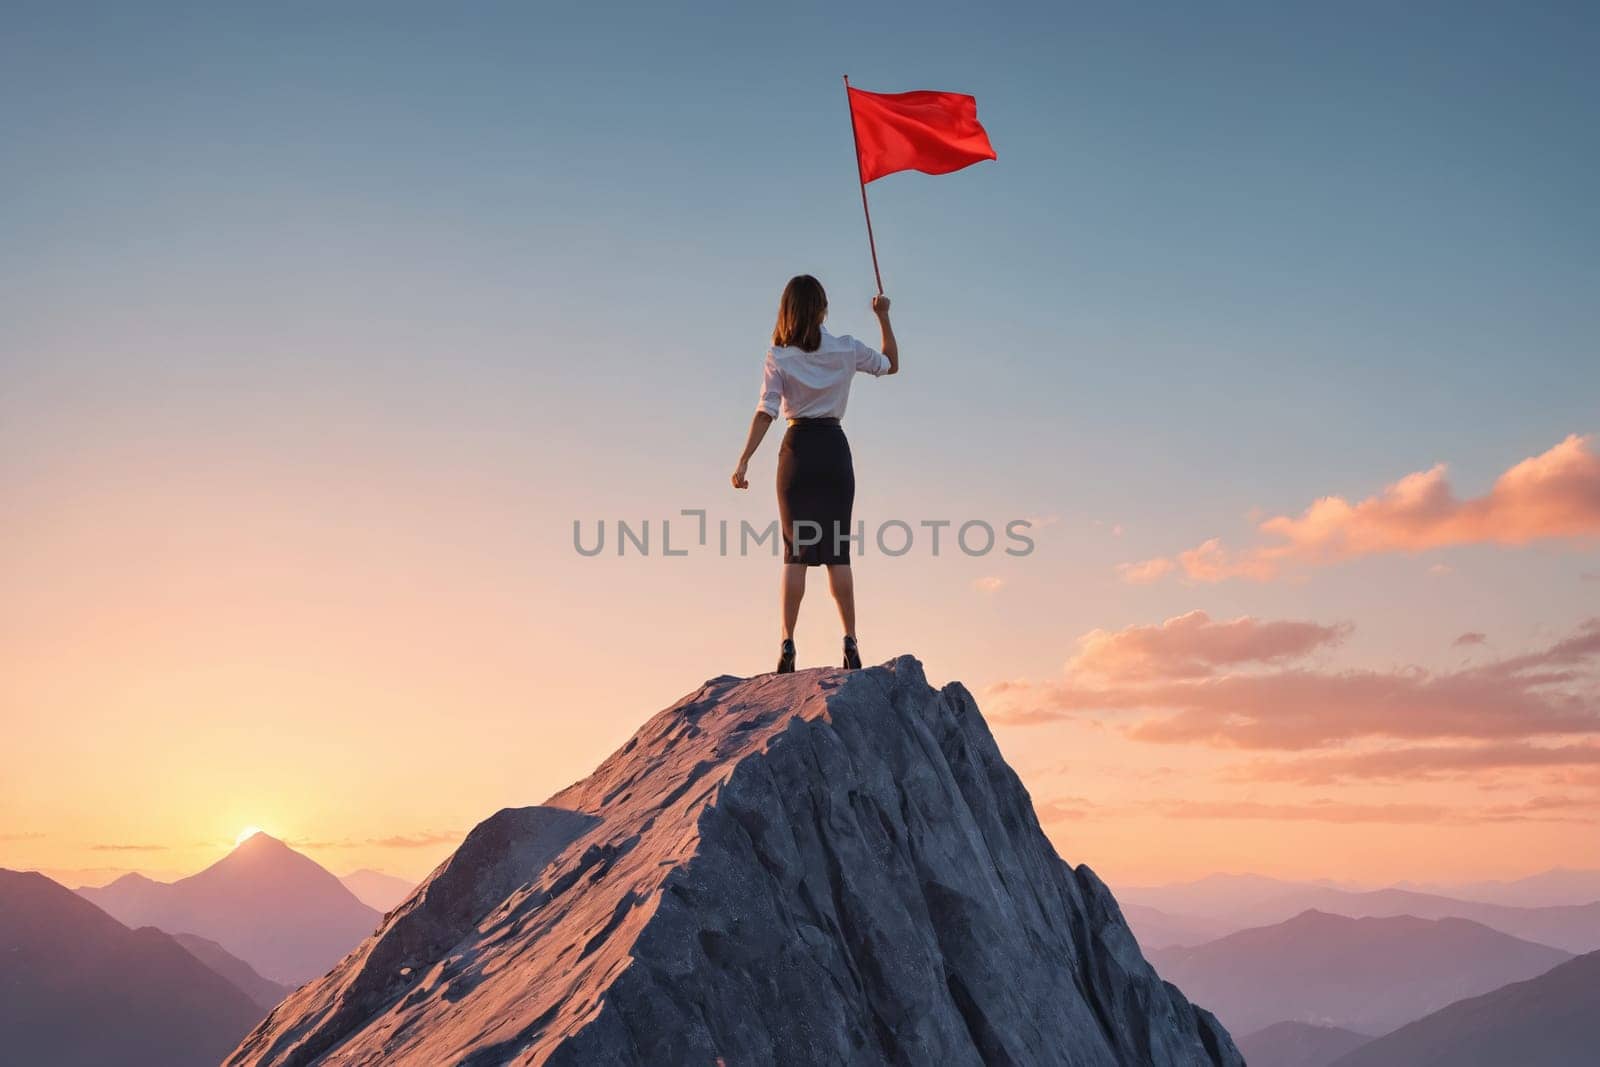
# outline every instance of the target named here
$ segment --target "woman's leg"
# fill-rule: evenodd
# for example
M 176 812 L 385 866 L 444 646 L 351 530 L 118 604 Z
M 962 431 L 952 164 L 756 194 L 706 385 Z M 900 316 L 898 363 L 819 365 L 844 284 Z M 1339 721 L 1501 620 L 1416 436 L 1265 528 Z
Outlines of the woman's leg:
M 853 574 L 849 563 L 831 565 L 827 567 L 830 589 L 837 604 L 845 635 L 854 638 L 856 623 L 853 584 Z
M 783 640 L 792 640 L 797 622 L 800 605 L 805 589 L 807 568 L 801 564 L 785 564 L 783 568 L 782 590 Z

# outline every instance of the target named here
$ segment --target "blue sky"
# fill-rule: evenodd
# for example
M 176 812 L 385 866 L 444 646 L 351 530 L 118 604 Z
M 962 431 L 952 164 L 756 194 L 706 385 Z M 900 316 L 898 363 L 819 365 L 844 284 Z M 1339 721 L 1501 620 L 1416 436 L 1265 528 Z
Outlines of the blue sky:
M 858 306 L 870 289 L 838 74 L 871 88 L 941 87 L 974 92 L 1002 159 L 948 178 L 896 175 L 872 187 L 888 285 L 913 346 L 943 388 L 873 414 L 896 428 L 958 412 L 993 427 L 1012 467 L 1046 476 L 1037 431 L 1048 425 L 1069 448 L 1116 439 L 1134 474 L 1180 463 L 1193 476 L 1251 466 L 1252 485 L 1295 492 L 1319 475 L 1363 484 L 1434 457 L 1491 468 L 1593 418 L 1595 96 L 1586 69 L 1598 32 L 1585 6 L 1349 6 L 1318 12 L 1275 5 L 1165 6 L 1132 13 L 1053 5 L 996 19 L 936 6 L 780 14 L 743 4 L 686 16 L 660 8 L 477 6 L 465 14 L 418 5 L 290 5 L 249 13 L 206 6 L 20 5 L 5 43 L 5 288 L 18 347 L 49 340 L 62 311 L 108 321 L 135 308 L 204 327 L 259 316 L 355 329 L 468 330 L 421 380 L 465 370 L 515 384 L 553 354 L 484 344 L 470 331 L 533 329 L 562 338 L 564 389 L 634 417 L 678 383 L 695 422 L 746 396 L 733 352 L 760 343 L 776 287 L 789 272 L 812 268 L 832 286 L 842 328 L 867 328 Z M 329 360 L 358 379 L 405 357 L 380 351 Z M 644 328 L 660 347 L 629 356 Z
M 1329 492 L 1359 498 L 1443 460 L 1463 496 L 1571 434 L 1600 431 L 1600 228 L 1595 207 L 1600 19 L 1589 4 L 1045 5 L 1000 12 L 945 5 L 831 7 L 471 4 L 98 5 L 14 3 L 0 42 L 0 452 L 27 605 L 60 605 L 51 576 L 111 559 L 92 527 L 144 529 L 128 562 L 182 587 L 148 552 L 176 525 L 318 579 L 320 600 L 279 602 L 255 586 L 237 610 L 356 626 L 376 594 L 337 563 L 371 539 L 436 606 L 468 587 L 518 639 L 492 662 L 498 677 L 579 694 L 596 647 L 628 648 L 633 671 L 604 705 L 610 734 L 571 743 L 597 755 L 643 712 L 709 675 L 765 665 L 776 624 L 768 562 L 578 561 L 569 548 L 572 518 L 662 516 L 690 506 L 765 520 L 774 444 L 753 465 L 751 494 L 731 498 L 725 484 L 754 401 L 777 293 L 792 272 L 815 272 L 830 289 L 834 330 L 871 337 L 871 282 L 840 74 L 870 90 L 944 89 L 973 93 L 1000 158 L 947 177 L 895 174 L 869 188 L 907 373 L 857 386 L 849 422 L 868 517 L 1057 517 L 1037 556 L 1008 566 L 1004 598 L 974 594 L 985 561 L 883 563 L 860 576 L 868 654 L 916 649 L 936 677 L 988 682 L 1054 673 L 1082 632 L 1190 611 L 1355 621 L 1344 655 L 1373 663 L 1444 663 L 1458 629 L 1501 629 L 1509 646 L 1562 632 L 1593 610 L 1595 558 L 1564 546 L 1476 547 L 1352 562 L 1293 583 L 1125 586 L 1113 567 L 1218 537 L 1248 543 L 1251 509 L 1294 514 Z M 806 610 L 810 648 L 832 648 L 832 622 L 818 596 Z M 168 517 L 160 536 L 132 496 Z M 63 635 L 84 619 L 59 607 Z M 1447 559 L 1456 581 L 1426 574 Z
M 21 5 L 4 46 L 4 277 L 19 432 L 61 433 L 96 409 L 26 393 L 66 374 L 176 408 L 177 420 L 265 416 L 262 396 L 312 404 L 339 388 L 355 416 L 382 422 L 431 397 L 455 402 L 427 416 L 466 433 L 538 409 L 542 434 L 592 457 L 619 506 L 655 477 L 637 462 L 648 439 L 685 480 L 723 467 L 747 397 L 777 287 L 793 271 L 817 272 L 834 291 L 835 329 L 871 331 L 862 307 L 871 289 L 838 74 L 873 89 L 946 88 L 974 92 L 1001 159 L 946 178 L 896 175 L 871 187 L 886 279 L 916 373 L 858 404 L 858 419 L 897 482 L 932 464 L 1009 510 L 1172 522 L 1202 507 L 1219 517 L 1302 506 L 1313 492 L 1361 492 L 1440 459 L 1480 480 L 1594 422 L 1597 253 L 1595 98 L 1586 68 L 1600 32 L 1584 6 L 1346 6 L 1319 12 L 1273 5 L 1165 6 L 1137 12 L 1051 5 L 998 19 L 941 7 L 777 13 L 742 4 L 685 15 L 659 8 L 478 6 L 463 14 L 420 5 L 290 5 L 250 13 L 203 6 Z M 1060 459 L 1093 453 L 1092 472 Z

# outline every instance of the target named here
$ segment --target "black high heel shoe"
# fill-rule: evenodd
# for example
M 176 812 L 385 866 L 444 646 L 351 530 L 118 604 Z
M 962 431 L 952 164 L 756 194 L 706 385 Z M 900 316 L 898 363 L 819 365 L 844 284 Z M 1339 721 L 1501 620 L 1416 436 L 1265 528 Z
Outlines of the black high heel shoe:
M 776 670 L 779 674 L 795 672 L 796 650 L 795 645 L 792 639 L 784 639 L 780 648 L 780 656 Z
M 862 665 L 856 639 L 852 636 L 846 635 L 843 641 L 843 649 L 844 653 L 843 664 L 844 669 L 860 669 Z

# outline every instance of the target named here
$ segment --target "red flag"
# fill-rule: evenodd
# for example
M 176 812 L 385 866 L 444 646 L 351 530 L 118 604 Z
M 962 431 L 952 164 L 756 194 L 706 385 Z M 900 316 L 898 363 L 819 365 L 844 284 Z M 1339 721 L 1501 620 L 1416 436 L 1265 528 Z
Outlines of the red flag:
M 894 172 L 913 169 L 930 174 L 946 174 L 996 156 L 983 127 L 978 121 L 975 97 L 951 92 L 919 91 L 894 94 L 871 93 L 847 85 L 860 167 L 860 180 L 864 184 Z

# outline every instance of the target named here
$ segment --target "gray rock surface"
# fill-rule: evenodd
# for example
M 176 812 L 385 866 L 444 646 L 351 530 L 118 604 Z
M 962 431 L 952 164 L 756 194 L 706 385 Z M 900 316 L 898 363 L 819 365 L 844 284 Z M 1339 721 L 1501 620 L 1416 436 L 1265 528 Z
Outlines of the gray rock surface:
M 592 775 L 535 808 L 505 810 L 486 821 L 368 940 L 327 975 L 292 994 L 234 1051 L 229 1064 L 840 1064 L 1242 1065 L 1227 1032 L 1146 964 L 1111 894 L 1090 869 L 1063 864 L 1040 829 L 1029 796 L 1002 757 L 970 695 L 958 684 L 932 690 L 914 658 L 867 670 L 717 679 L 655 717 Z

